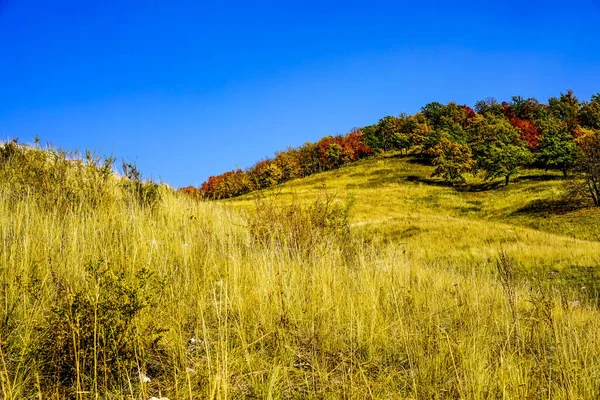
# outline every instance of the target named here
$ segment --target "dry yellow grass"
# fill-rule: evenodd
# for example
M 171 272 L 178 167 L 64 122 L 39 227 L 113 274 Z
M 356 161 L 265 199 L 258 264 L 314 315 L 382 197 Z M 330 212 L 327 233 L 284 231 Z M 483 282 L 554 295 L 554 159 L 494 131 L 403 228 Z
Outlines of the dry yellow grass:
M 555 191 L 556 181 L 525 183 L 497 192 L 459 193 L 449 188 L 399 179 L 368 182 L 404 160 L 388 159 L 363 162 L 355 166 L 290 184 L 273 200 L 240 200 L 217 203 L 196 202 L 163 189 L 153 209 L 130 201 L 118 181 L 110 181 L 107 199 L 95 207 L 49 208 L 33 193 L 16 196 L 10 183 L 0 182 L 0 273 L 2 296 L 0 335 L 0 382 L 3 399 L 91 398 L 142 399 L 165 396 L 170 399 L 289 398 L 463 398 L 470 399 L 503 398 L 598 398 L 600 394 L 600 317 L 590 283 L 579 284 L 587 275 L 576 269 L 599 266 L 599 244 L 590 239 L 590 228 L 582 223 L 575 239 L 559 229 L 554 233 L 533 229 L 535 215 L 522 222 L 510 212 L 520 206 L 511 200 L 528 198 L 529 184 Z M 291 225 L 314 220 L 304 205 L 324 194 L 318 183 L 325 179 L 329 195 L 354 195 L 355 206 L 349 222 L 351 235 L 316 224 Z M 76 361 L 69 384 L 51 379 L 57 354 Z M 100 343 L 109 330 L 103 317 L 114 326 L 125 325 L 117 341 L 123 346 L 121 354 Z M 279 226 L 277 233 L 260 242 L 254 236 L 258 227 Z M 111 365 L 119 374 L 113 378 L 102 366 Z M 463 210 L 476 199 L 481 210 Z M 276 210 L 256 215 L 256 207 Z M 551 218 L 560 225 L 562 216 Z

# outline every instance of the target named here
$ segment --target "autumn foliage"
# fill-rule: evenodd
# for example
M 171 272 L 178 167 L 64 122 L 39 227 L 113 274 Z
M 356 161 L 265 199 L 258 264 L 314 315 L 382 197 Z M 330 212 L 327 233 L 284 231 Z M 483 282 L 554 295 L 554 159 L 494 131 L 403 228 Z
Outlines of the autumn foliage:
M 582 141 L 577 139 L 585 129 L 589 138 L 589 132 L 600 129 L 600 94 L 592 97 L 590 102 L 580 102 L 570 90 L 544 104 L 534 98 L 512 97 L 511 101 L 500 103 L 491 98 L 477 102 L 474 108 L 452 102 L 445 104 L 436 102 L 428 103 L 413 115 L 385 116 L 375 124 L 353 130 L 345 135 L 327 136 L 315 143 L 308 142 L 303 145 L 275 153 L 275 157 L 260 161 L 246 170 L 237 169 L 209 178 L 199 189 L 190 187 L 179 190 L 186 194 L 207 199 L 220 199 L 238 196 L 256 190 L 268 188 L 286 181 L 337 168 L 380 152 L 394 151 L 413 155 L 436 167 L 432 175 L 453 184 L 462 186 L 466 181 L 463 174 L 483 172 L 486 179 L 504 178 L 507 185 L 510 177 L 516 175 L 520 167 L 532 164 L 548 169 L 558 169 L 566 175 L 575 167 Z
M 534 119 L 523 119 L 517 116 L 517 111 L 515 110 L 515 106 L 504 101 L 502 104 L 505 116 L 512 126 L 519 130 L 521 139 L 528 144 L 529 149 L 534 149 L 538 146 L 540 138 L 540 134 Z M 531 112 L 532 105 L 522 107 L 523 109 L 520 114 L 523 115 L 530 116 L 532 111 Z
M 198 189 L 191 187 L 181 188 L 181 192 L 187 194 L 208 199 L 220 199 L 234 197 L 256 190 L 264 189 L 286 181 L 311 175 L 315 173 L 338 168 L 345 164 L 353 162 L 372 154 L 373 150 L 365 143 L 363 134 L 361 130 L 354 130 L 345 135 L 328 136 L 315 143 L 308 142 L 301 146 L 276 153 L 274 158 L 260 161 L 245 171 L 238 169 L 226 172 L 220 175 L 212 176 Z
M 191 197 L 198 198 L 202 197 L 202 191 L 192 186 L 188 186 L 179 189 L 179 192 L 183 193 Z

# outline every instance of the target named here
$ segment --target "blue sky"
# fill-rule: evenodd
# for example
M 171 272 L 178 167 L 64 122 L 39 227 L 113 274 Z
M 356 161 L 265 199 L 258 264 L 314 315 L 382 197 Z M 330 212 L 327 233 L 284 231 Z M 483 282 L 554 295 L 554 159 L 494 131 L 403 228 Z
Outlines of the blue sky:
M 15 137 L 29 143 L 36 134 L 44 141 L 68 149 L 90 149 L 135 161 L 145 175 L 178 186 L 199 185 L 208 177 L 238 167 L 245 168 L 279 150 L 376 122 L 381 116 L 415 112 L 429 101 L 472 103 L 491 96 L 503 101 L 516 94 L 544 101 L 570 88 L 583 100 L 600 91 L 600 5 L 599 1 L 557 2 L 550 1 L 460 2 L 317 1 L 287 2 L 278 1 L 228 2 L 176 1 L 64 1 L 0 0 L 0 140 Z

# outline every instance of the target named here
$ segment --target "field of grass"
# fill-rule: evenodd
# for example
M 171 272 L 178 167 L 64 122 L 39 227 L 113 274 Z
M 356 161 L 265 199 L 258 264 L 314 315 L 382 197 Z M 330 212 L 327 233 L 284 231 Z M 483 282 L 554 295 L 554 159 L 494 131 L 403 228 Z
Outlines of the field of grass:
M 143 399 L 166 397 L 170 399 L 296 399 L 513 398 L 592 399 L 600 397 L 600 323 L 596 285 L 600 257 L 597 226 L 600 214 L 592 209 L 570 210 L 560 201 L 561 179 L 541 171 L 528 171 L 514 184 L 488 191 L 475 180 L 471 191 L 458 191 L 428 179 L 429 168 L 407 159 L 393 157 L 363 161 L 349 167 L 291 182 L 266 194 L 219 202 L 197 202 L 159 186 L 148 201 L 147 192 L 115 176 L 94 185 L 95 176 L 55 179 L 58 185 L 36 185 L 36 177 L 19 180 L 22 169 L 4 166 L 0 179 L 0 386 L 3 399 Z M 343 207 L 349 198 L 355 202 L 348 216 Z
M 590 285 L 595 284 L 600 264 L 600 209 L 576 207 L 564 198 L 564 181 L 562 174 L 534 169 L 525 169 L 515 181 L 505 188 L 503 181 L 482 182 L 481 178 L 471 178 L 466 188 L 457 189 L 429 177 L 434 168 L 422 164 L 410 157 L 389 156 L 373 160 L 365 160 L 338 170 L 327 172 L 291 182 L 266 192 L 266 197 L 281 203 L 304 203 L 326 196 L 342 201 L 353 200 L 352 226 L 355 233 L 374 243 L 394 243 L 405 248 L 413 259 L 431 264 L 456 267 L 460 269 L 480 268 L 492 263 L 499 251 L 506 251 L 516 262 L 519 273 L 542 276 L 546 275 L 552 283 L 588 280 Z M 224 202 L 248 210 L 252 210 L 256 193 Z

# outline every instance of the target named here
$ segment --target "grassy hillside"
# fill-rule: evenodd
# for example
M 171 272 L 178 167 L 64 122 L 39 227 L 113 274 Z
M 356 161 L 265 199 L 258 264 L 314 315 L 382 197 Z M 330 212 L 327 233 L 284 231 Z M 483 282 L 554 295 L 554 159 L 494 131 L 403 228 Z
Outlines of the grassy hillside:
M 553 282 L 587 280 L 594 286 L 600 261 L 600 210 L 577 206 L 564 198 L 565 182 L 562 174 L 535 169 L 525 169 L 515 182 L 506 187 L 501 180 L 482 183 L 481 178 L 473 177 L 466 188 L 457 189 L 438 180 L 429 178 L 433 168 L 422 164 L 413 158 L 401 156 L 388 156 L 377 159 L 364 160 L 337 170 L 290 182 L 263 193 L 281 203 L 308 202 L 320 197 L 329 196 L 342 201 L 353 200 L 352 224 L 354 232 L 377 244 L 393 243 L 404 247 L 411 256 L 429 263 L 458 265 L 467 269 L 488 264 L 500 250 L 504 250 L 514 258 L 521 273 L 542 275 L 548 274 Z M 252 210 L 256 196 L 251 194 L 225 203 Z
M 531 170 L 508 188 L 460 192 L 428 180 L 429 168 L 402 158 L 376 159 L 290 183 L 256 200 L 250 197 L 222 202 L 199 202 L 160 187 L 94 172 L 57 158 L 26 155 L 29 169 L 7 157 L 0 165 L 0 274 L 2 297 L 0 312 L 0 385 L 3 399 L 124 398 L 215 399 L 242 398 L 598 398 L 600 394 L 600 316 L 594 282 L 600 255 L 594 224 L 599 213 L 580 209 L 556 215 L 543 206 L 559 207 L 561 181 Z M 350 215 L 344 205 L 349 197 L 355 199 Z

